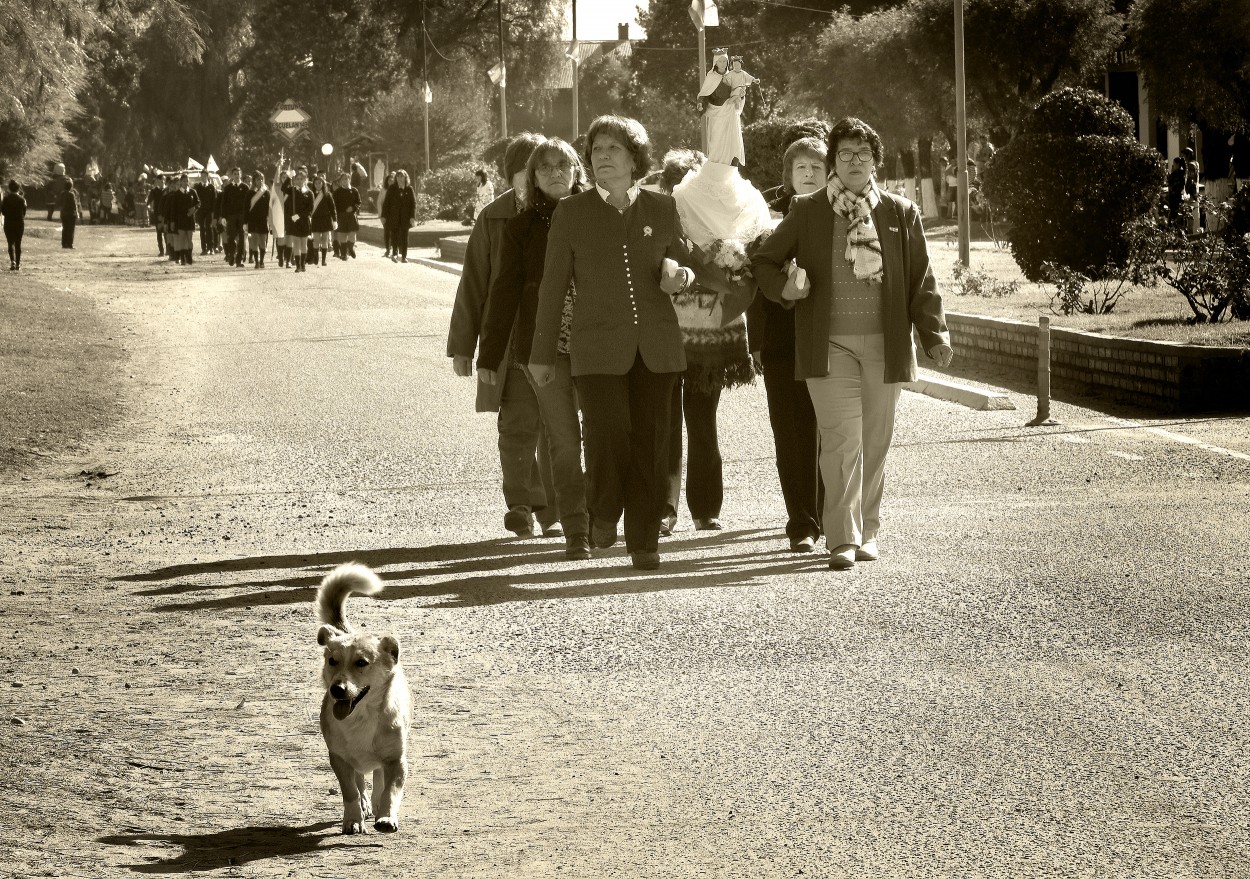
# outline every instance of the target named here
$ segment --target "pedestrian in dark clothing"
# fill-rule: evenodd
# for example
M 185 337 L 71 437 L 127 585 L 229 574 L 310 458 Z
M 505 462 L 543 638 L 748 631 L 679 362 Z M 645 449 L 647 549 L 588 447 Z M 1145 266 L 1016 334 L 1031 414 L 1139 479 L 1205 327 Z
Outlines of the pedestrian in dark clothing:
M 218 192 L 212 184 L 209 173 L 205 171 L 200 174 L 200 182 L 195 185 L 193 191 L 196 196 L 198 204 L 195 220 L 199 227 L 199 238 L 201 255 L 209 254 L 215 250 L 215 241 L 213 229 L 218 208 Z
M 264 260 L 268 246 L 268 238 L 270 226 L 271 195 L 262 172 L 258 170 L 253 173 L 252 185 L 250 192 L 245 229 L 248 234 L 250 250 L 257 269 L 264 268 Z
M 9 180 L 8 191 L 0 202 L 0 213 L 3 217 L 4 229 L 12 271 L 20 270 L 22 240 L 24 232 L 24 220 L 27 210 L 27 203 L 16 180 Z
M 243 231 L 252 191 L 243 180 L 241 168 L 236 167 L 230 170 L 230 180 L 223 188 L 220 199 L 220 215 L 225 223 L 225 246 L 227 262 L 241 268 L 246 268 L 245 254 L 246 238 Z
M 190 187 L 188 175 L 184 174 L 179 177 L 177 188 L 171 193 L 169 201 L 166 206 L 166 216 L 170 225 L 177 232 L 175 246 L 177 253 L 176 261 L 180 264 L 188 265 L 194 262 L 192 252 L 196 218 L 201 209 L 197 192 Z
M 325 267 L 331 236 L 338 226 L 338 221 L 335 201 L 328 189 L 324 178 L 320 176 L 314 178 L 312 188 L 313 200 L 310 212 L 310 227 L 314 241 L 313 263 L 317 266 L 316 253 L 320 252 L 320 265 Z
M 409 229 L 415 224 L 415 194 L 409 182 L 409 177 L 406 171 L 401 170 L 396 173 L 396 182 L 388 193 L 385 208 L 393 238 L 392 261 L 407 262 L 408 240 Z
M 1178 156 L 1173 159 L 1172 166 L 1167 176 L 1167 205 L 1169 222 L 1177 223 L 1182 203 L 1185 198 L 1186 169 L 1184 160 Z
M 391 258 L 393 251 L 393 234 L 387 218 L 385 205 L 386 199 L 395 183 L 395 172 L 390 172 L 386 176 L 376 198 L 376 206 L 379 219 L 383 226 L 384 248 L 384 258 Z
M 174 178 L 165 189 L 161 203 L 162 214 L 166 236 L 166 252 L 170 261 L 178 261 L 182 257 L 177 242 L 178 231 L 174 209 L 175 196 L 179 188 L 178 178 Z
M 356 258 L 355 243 L 359 227 L 358 217 L 361 201 L 359 192 L 351 183 L 352 175 L 344 172 L 339 175 L 333 194 L 338 221 L 338 227 L 333 236 L 337 256 L 343 261 L 349 257 Z
M 62 241 L 62 249 L 73 249 L 76 225 L 81 216 L 78 194 L 74 187 L 74 180 L 67 176 L 64 180 L 64 190 L 61 201 Z
M 153 186 L 147 194 L 147 201 L 151 220 L 155 228 L 158 247 L 158 255 L 165 255 L 166 247 L 165 223 L 163 209 L 166 192 L 163 175 L 156 174 Z
M 288 260 L 288 265 L 293 264 L 295 272 L 306 272 L 307 240 L 311 232 L 310 216 L 313 208 L 313 193 L 308 189 L 306 171 L 297 171 L 294 183 L 286 197 L 286 207 L 289 212 L 286 221 L 287 238 L 291 250 Z

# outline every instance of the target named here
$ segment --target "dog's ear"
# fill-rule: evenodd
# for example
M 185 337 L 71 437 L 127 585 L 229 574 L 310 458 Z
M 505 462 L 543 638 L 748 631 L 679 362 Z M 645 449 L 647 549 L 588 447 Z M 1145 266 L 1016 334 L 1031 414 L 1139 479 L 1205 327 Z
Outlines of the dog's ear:
M 384 653 L 390 656 L 395 663 L 398 663 L 399 659 L 400 650 L 398 642 L 394 637 L 388 635 L 381 638 L 379 644 L 379 649 Z
M 317 643 L 321 646 L 325 645 L 334 638 L 343 633 L 339 630 L 327 624 L 320 627 L 317 634 Z

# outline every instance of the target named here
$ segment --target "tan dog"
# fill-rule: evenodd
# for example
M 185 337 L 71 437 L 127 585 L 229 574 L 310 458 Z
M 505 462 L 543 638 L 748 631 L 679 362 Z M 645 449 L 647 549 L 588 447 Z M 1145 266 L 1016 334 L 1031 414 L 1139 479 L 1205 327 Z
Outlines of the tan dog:
M 352 592 L 373 596 L 384 588 L 380 579 L 366 566 L 354 563 L 337 567 L 321 581 L 316 600 L 318 618 L 322 623 L 316 640 L 324 649 L 323 680 L 327 691 L 321 707 L 320 725 L 342 793 L 344 806 L 343 833 L 365 833 L 364 821 L 373 814 L 378 832 L 396 832 L 399 828 L 398 814 L 407 772 L 406 744 L 411 722 L 411 696 L 399 659 L 399 645 L 393 637 L 354 633 L 344 615 L 345 600 Z M 372 798 L 367 795 L 365 775 L 372 771 Z

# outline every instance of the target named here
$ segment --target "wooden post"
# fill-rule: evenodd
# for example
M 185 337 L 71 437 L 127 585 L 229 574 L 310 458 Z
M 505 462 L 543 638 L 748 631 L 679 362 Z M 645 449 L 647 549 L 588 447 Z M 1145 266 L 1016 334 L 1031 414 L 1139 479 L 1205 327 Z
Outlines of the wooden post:
M 1050 317 L 1043 315 L 1039 317 L 1037 340 L 1038 375 L 1037 407 L 1037 415 L 1032 421 L 1028 422 L 1028 426 L 1055 425 L 1059 423 L 1050 417 L 1051 379 L 1050 354 Z
M 963 13 L 964 0 L 955 0 L 954 9 L 956 123 L 957 179 L 957 210 L 959 261 L 965 267 L 970 266 L 970 205 L 966 147 L 967 127 L 965 88 Z

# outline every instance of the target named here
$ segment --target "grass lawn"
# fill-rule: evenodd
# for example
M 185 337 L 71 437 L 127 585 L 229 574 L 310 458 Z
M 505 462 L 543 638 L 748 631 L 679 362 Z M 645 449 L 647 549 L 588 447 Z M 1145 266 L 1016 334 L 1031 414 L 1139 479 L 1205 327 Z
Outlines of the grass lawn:
M 926 231 L 935 272 L 947 311 L 1019 320 L 1036 325 L 1039 314 L 1051 316 L 1051 326 L 1133 338 L 1213 346 L 1250 347 L 1250 322 L 1242 321 L 1191 325 L 1186 322 L 1192 313 L 1180 293 L 1162 283 L 1152 288 L 1134 287 L 1123 298 L 1110 315 L 1053 315 L 1049 308 L 1053 285 L 1027 282 L 1007 248 L 998 248 L 974 223 L 969 267 L 995 279 L 1020 282 L 1019 293 L 1003 298 L 957 295 L 952 273 L 959 262 L 956 226 L 948 221 L 931 221 Z

